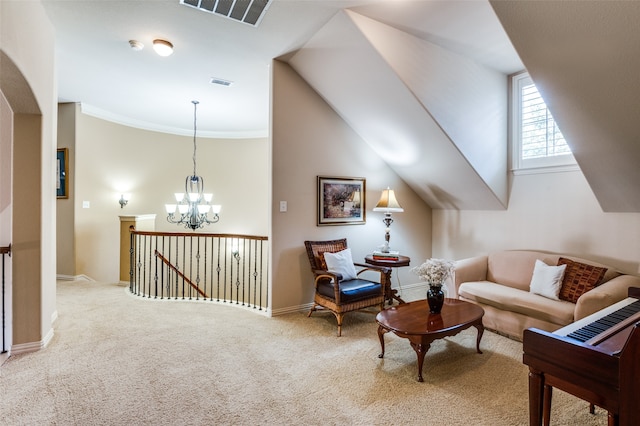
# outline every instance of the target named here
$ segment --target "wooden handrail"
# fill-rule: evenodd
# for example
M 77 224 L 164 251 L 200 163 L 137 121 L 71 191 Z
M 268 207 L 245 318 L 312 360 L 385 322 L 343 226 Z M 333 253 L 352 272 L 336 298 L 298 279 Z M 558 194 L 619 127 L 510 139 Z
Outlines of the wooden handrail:
M 137 235 L 156 236 L 183 237 L 205 237 L 228 238 L 235 238 L 256 240 L 260 240 L 264 241 L 268 240 L 268 236 L 259 236 L 236 234 L 207 233 L 200 233 L 188 232 L 184 233 L 178 232 L 169 232 L 147 231 L 137 231 L 131 225 L 130 232 Z
M 0 247 L 0 254 L 7 254 L 11 255 L 11 245 L 4 247 Z
M 164 263 L 172 269 L 182 278 L 195 290 L 203 297 L 206 298 L 208 297 L 202 290 L 187 277 L 182 273 L 167 259 L 157 250 L 155 250 L 155 255 L 162 260 L 163 264 Z

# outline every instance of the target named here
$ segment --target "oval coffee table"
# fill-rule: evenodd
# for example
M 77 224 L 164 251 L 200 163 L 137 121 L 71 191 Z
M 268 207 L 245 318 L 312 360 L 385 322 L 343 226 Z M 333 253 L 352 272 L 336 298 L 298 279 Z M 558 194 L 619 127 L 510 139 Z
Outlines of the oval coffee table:
M 484 330 L 482 322 L 484 311 L 481 307 L 472 303 L 454 299 L 446 298 L 440 314 L 433 314 L 429 312 L 429 307 L 426 299 L 402 304 L 383 310 L 377 314 L 376 321 L 379 325 L 378 334 L 382 350 L 378 358 L 383 358 L 385 349 L 384 342 L 384 334 L 391 331 L 398 336 L 409 339 L 411 345 L 417 354 L 418 362 L 418 381 L 423 383 L 422 370 L 424 358 L 434 340 L 454 335 L 472 326 L 478 330 L 476 345 L 477 353 L 482 353 L 479 346 Z

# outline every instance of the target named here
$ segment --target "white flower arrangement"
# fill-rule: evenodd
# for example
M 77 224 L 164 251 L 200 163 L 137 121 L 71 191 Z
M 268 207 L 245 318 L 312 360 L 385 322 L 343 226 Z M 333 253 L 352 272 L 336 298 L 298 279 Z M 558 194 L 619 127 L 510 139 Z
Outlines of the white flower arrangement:
M 410 270 L 422 280 L 434 285 L 444 285 L 445 280 L 451 276 L 455 268 L 455 264 L 454 262 L 442 259 L 431 258 L 427 260 L 419 266 L 413 268 Z

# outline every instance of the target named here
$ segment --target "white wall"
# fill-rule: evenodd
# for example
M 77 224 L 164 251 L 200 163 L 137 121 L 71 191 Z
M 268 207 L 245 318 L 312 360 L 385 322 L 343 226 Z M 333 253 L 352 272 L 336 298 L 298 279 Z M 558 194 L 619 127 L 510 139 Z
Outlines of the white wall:
M 383 214 L 372 211 L 380 196 L 381 191 L 388 186 L 392 187 L 405 212 L 394 214 L 395 221 L 391 228 L 391 247 L 412 258 L 412 267 L 431 256 L 431 210 L 327 104 L 289 65 L 275 60 L 272 66 L 272 159 L 273 200 L 271 207 L 272 222 L 273 310 L 277 313 L 312 303 L 313 297 L 313 280 L 304 247 L 304 240 L 326 240 L 346 237 L 355 259 L 363 263 L 364 257 L 384 242 Z M 366 225 L 317 226 L 317 175 L 362 177 L 366 178 Z M 393 273 L 398 274 L 401 282 L 407 284 L 420 281 L 406 268 L 401 268 Z M 279 201 L 288 201 L 288 210 L 285 214 L 278 211 Z
M 193 137 L 159 133 L 129 127 L 99 119 L 80 112 L 76 110 L 75 185 L 70 191 L 74 192 L 76 262 L 74 275 L 85 275 L 94 280 L 112 282 L 119 282 L 120 215 L 157 214 L 155 230 L 173 232 L 193 232 L 166 221 L 165 203 L 175 203 L 174 192 L 184 192 L 185 178 L 193 173 Z M 220 221 L 197 232 L 242 234 L 268 236 L 268 139 L 208 139 L 197 136 L 197 173 L 204 178 L 205 191 L 214 193 L 213 202 L 222 205 Z M 132 193 L 128 205 L 121 209 L 118 200 L 122 192 Z M 90 208 L 83 208 L 83 202 L 89 202 Z
M 579 171 L 558 173 L 519 175 L 513 177 L 509 205 L 507 211 L 467 211 L 433 210 L 433 256 L 458 259 L 504 249 L 525 249 L 542 250 L 574 255 L 611 265 L 627 273 L 638 274 L 640 257 L 640 213 L 603 213 L 583 174 Z

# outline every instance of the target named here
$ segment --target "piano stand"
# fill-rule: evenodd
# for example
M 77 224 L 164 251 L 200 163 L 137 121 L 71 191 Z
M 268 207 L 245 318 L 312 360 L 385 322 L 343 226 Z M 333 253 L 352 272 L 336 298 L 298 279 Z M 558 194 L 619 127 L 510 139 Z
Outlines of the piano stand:
M 628 288 L 629 297 L 552 333 L 534 328 L 523 330 L 523 362 L 529 366 L 529 426 L 549 425 L 552 399 L 552 388 L 557 388 L 589 403 L 590 413 L 594 413 L 596 405 L 608 412 L 608 426 L 637 426 L 640 417 L 640 317 L 640 288 Z
M 544 385 L 543 398 L 542 417 L 544 426 L 550 426 L 550 417 L 551 411 L 552 393 L 553 387 L 549 385 Z M 608 412 L 608 426 L 618 426 L 619 420 L 617 416 L 613 412 Z M 590 414 L 595 414 L 595 404 L 591 403 L 589 405 L 589 410 Z

